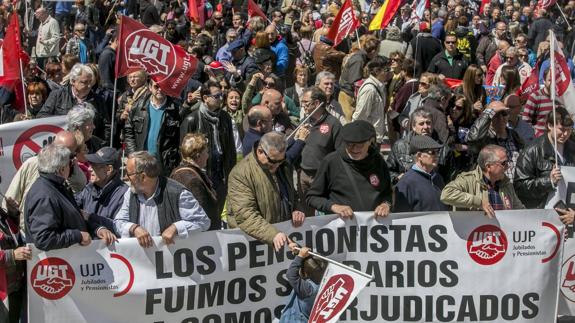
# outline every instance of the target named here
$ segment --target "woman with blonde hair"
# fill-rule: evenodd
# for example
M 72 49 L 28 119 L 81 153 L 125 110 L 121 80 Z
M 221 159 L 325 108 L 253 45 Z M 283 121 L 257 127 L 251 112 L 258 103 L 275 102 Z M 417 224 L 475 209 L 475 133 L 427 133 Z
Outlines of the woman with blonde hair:
M 209 156 L 208 147 L 208 141 L 204 134 L 196 133 L 189 133 L 183 138 L 180 149 L 182 160 L 179 166 L 173 170 L 170 177 L 185 186 L 193 195 L 209 217 L 211 222 L 209 230 L 217 230 L 221 229 L 221 219 L 218 210 L 217 196 L 212 184 L 205 170 Z
M 462 85 L 455 90 L 455 93 L 459 94 L 463 94 L 466 98 L 468 103 L 472 106 L 474 113 L 478 114 L 482 112 L 483 107 L 486 103 L 487 96 L 484 87 L 483 89 L 484 77 L 484 73 L 482 69 L 476 65 L 474 64 L 469 66 L 464 75 Z

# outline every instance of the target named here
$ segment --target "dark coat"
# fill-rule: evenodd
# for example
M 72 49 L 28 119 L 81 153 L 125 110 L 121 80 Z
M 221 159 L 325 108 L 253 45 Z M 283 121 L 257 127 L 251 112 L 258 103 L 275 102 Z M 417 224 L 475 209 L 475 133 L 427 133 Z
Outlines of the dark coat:
M 160 24 L 160 16 L 158 12 L 158 9 L 151 3 L 147 0 L 144 0 L 140 2 L 140 19 L 143 24 L 148 27 L 155 24 Z
M 109 46 L 107 46 L 102 52 L 99 57 L 98 62 L 98 68 L 100 72 L 100 80 L 101 86 L 108 89 L 113 90 L 114 87 L 115 73 L 116 51 Z
M 185 186 L 190 191 L 209 217 L 211 222 L 209 230 L 217 230 L 221 229 L 221 219 L 220 214 L 218 211 L 218 197 L 209 178 L 200 168 L 193 164 L 183 160 L 180 165 L 173 171 L 170 177 Z
M 40 173 L 40 177 L 32 185 L 26 196 L 25 212 L 25 217 L 26 235 L 29 243 L 34 243 L 37 248 L 46 251 L 57 249 L 66 248 L 82 241 L 82 237 L 81 232 L 88 232 L 95 235 L 98 226 L 93 223 L 86 222 L 81 213 L 72 194 L 64 184 L 64 178 L 51 174 Z
M 441 176 L 436 172 L 429 174 L 415 170 L 412 168 L 401 178 L 395 187 L 395 200 L 393 208 L 393 212 L 412 212 L 435 211 L 448 211 L 449 207 L 442 203 L 440 199 L 442 189 L 444 188 L 445 184 Z
M 430 33 L 419 33 L 416 37 L 412 39 L 411 44 L 412 49 L 414 54 L 413 55 L 415 61 L 421 63 L 417 65 L 415 76 L 417 77 L 424 71 L 428 70 L 429 64 L 435 55 L 436 55 L 442 51 L 442 47 L 440 41 L 432 36 Z
M 165 105 L 165 110 L 163 117 L 161 131 L 158 137 L 157 145 L 158 149 L 158 157 L 163 167 L 163 174 L 169 174 L 179 163 L 180 158 L 179 151 L 179 142 L 180 118 L 178 106 L 169 96 Z M 147 98 L 136 103 L 130 112 L 128 119 L 125 124 L 124 132 L 126 147 L 126 153 L 129 154 L 133 152 L 145 150 L 146 148 L 149 125 L 149 115 L 148 111 L 150 100 L 150 94 L 147 94 Z
M 518 196 L 526 208 L 544 208 L 548 194 L 555 191 L 550 178 L 550 174 L 555 164 L 555 154 L 554 149 L 546 133 L 536 139 L 527 147 L 521 152 L 517 160 L 516 165 L 513 184 Z M 565 160 L 564 166 L 575 166 L 575 141 L 571 138 L 565 143 L 563 156 Z
M 444 75 L 447 78 L 462 79 L 468 66 L 467 60 L 459 53 L 453 56 L 453 65 L 450 64 L 446 55 L 445 51 L 443 51 L 434 56 L 428 67 L 428 72 Z
M 79 102 L 73 97 L 71 85 L 68 85 L 58 89 L 51 91 L 43 106 L 37 115 L 37 118 L 51 117 L 54 116 L 65 115 Z M 91 104 L 95 110 L 94 124 L 95 126 L 94 135 L 105 140 L 109 139 L 109 124 L 111 116 L 111 102 L 106 102 L 106 99 L 93 91 L 91 91 L 83 102 Z

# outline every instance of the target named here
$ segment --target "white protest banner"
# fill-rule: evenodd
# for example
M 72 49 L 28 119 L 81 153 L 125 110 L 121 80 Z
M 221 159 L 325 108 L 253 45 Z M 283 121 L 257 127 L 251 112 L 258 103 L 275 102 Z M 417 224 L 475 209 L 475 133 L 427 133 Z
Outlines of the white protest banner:
M 334 215 L 309 218 L 296 230 L 287 222 L 276 225 L 295 241 L 311 248 L 317 253 L 371 275 L 375 278 L 347 308 L 339 321 L 373 322 L 555 322 L 564 226 L 552 210 L 498 211 L 496 219 L 489 219 L 478 212 L 456 213 L 439 212 L 394 214 L 387 218 L 375 219 L 371 213 L 361 213 L 345 221 Z M 279 317 L 291 291 L 285 274 L 294 254 L 286 250 L 275 253 L 271 247 L 253 240 L 237 229 L 193 234 L 187 240 L 177 240 L 175 245 L 166 246 L 156 237 L 154 247 L 147 249 L 140 247 L 135 239 L 123 239 L 108 249 L 99 240 L 86 247 L 77 246 L 48 252 L 33 251 L 33 257 L 27 267 L 28 273 L 29 320 L 34 323 L 55 322 L 168 322 L 173 323 L 270 322 Z
M 320 285 L 310 316 L 309 323 L 332 323 L 337 322 L 340 316 L 360 292 L 373 278 L 355 271 L 355 270 L 344 265 L 335 264 L 330 262 L 327 267 Z
M 564 254 L 563 258 L 560 285 L 561 296 L 559 302 L 558 314 L 565 315 L 575 316 L 575 241 L 573 229 L 573 225 L 570 225 L 567 230 L 567 239 L 564 245 Z M 575 167 L 569 167 L 561 166 L 561 172 L 563 176 L 563 180 L 558 183 L 556 193 L 549 198 L 545 209 L 553 209 L 553 206 L 560 200 L 565 202 L 566 206 L 575 209 Z
M 66 116 L 54 117 L 14 122 L 0 125 L 0 175 L 2 179 L 0 183 L 0 191 L 5 192 L 17 171 L 25 160 L 37 154 L 40 149 L 52 141 L 56 133 L 65 129 L 66 121 Z

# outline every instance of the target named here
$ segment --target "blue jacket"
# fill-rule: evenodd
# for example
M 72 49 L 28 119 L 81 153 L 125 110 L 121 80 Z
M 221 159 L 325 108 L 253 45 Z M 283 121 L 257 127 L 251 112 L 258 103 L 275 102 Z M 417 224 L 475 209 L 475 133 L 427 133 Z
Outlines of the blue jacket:
M 300 268 L 303 268 L 303 258 L 298 256 L 293 260 L 288 269 L 286 276 L 290 284 L 293 289 L 290 295 L 289 300 L 282 312 L 280 319 L 280 323 L 307 323 L 317 294 L 320 287 L 310 279 L 302 279 L 299 275 Z
M 393 212 L 413 212 L 436 211 L 446 211 L 450 208 L 442 203 L 440 199 L 441 192 L 445 185 L 443 179 L 435 170 L 431 175 L 419 170 L 415 164 L 413 167 L 404 174 L 395 187 L 395 194 L 396 200 L 393 208 Z
M 305 142 L 301 140 L 296 140 L 290 139 L 288 142 L 286 152 L 286 158 L 292 165 L 296 165 L 300 161 L 301 153 L 305 145 Z M 252 150 L 254 146 L 261 138 L 263 134 L 256 131 L 251 128 L 249 128 L 245 133 L 242 143 L 242 153 L 245 158 Z
M 119 173 L 102 188 L 96 187 L 93 183 L 89 183 L 83 190 L 74 196 L 79 208 L 84 210 L 90 214 L 89 221 L 97 223 L 101 226 L 104 226 L 114 233 L 113 219 L 123 203 L 125 193 L 128 189 L 128 185 L 121 180 Z
M 282 40 L 277 40 L 271 45 L 271 49 L 274 53 L 276 55 L 276 59 L 274 71 L 278 76 L 283 76 L 288 66 L 289 56 L 289 51 L 285 39 L 280 39 Z

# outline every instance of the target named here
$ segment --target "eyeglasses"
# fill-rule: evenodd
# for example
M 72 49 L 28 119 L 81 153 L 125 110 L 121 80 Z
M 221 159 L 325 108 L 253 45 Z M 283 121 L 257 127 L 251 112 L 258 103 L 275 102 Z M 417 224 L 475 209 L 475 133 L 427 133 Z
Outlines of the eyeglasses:
M 215 17 L 214 15 L 214 20 L 221 20 L 224 18 L 222 17 Z
M 464 110 L 464 106 L 459 106 L 455 105 L 454 108 L 454 110 L 459 111 L 460 111 Z
M 130 180 L 132 180 L 131 177 L 137 175 L 144 173 L 142 172 L 135 172 L 133 173 L 126 173 L 126 177 Z
M 223 98 L 223 93 L 219 92 L 221 93 L 213 94 L 208 95 L 208 96 L 213 98 L 217 100 L 219 100 Z
M 429 83 L 420 81 L 419 84 L 420 85 L 426 87 L 428 87 L 430 84 Z
M 84 32 L 87 30 L 83 29 L 77 29 L 74 31 L 79 32 Z
M 445 44 L 454 44 L 457 42 L 455 41 L 445 41 Z
M 391 60 L 390 58 L 391 62 L 398 62 L 401 60 L 398 58 L 391 58 Z
M 270 158 L 268 154 L 264 149 L 260 147 L 260 149 L 266 157 L 269 163 L 274 164 L 280 164 L 284 163 L 286 159 L 285 158 L 280 160 L 275 160 Z
M 493 163 L 499 165 L 505 168 L 506 168 L 510 165 L 510 161 L 506 159 L 506 160 Z
M 419 152 L 424 153 L 425 153 L 429 155 L 434 156 L 438 154 L 439 152 L 439 150 L 437 149 L 431 149 L 429 150 L 423 150 Z

